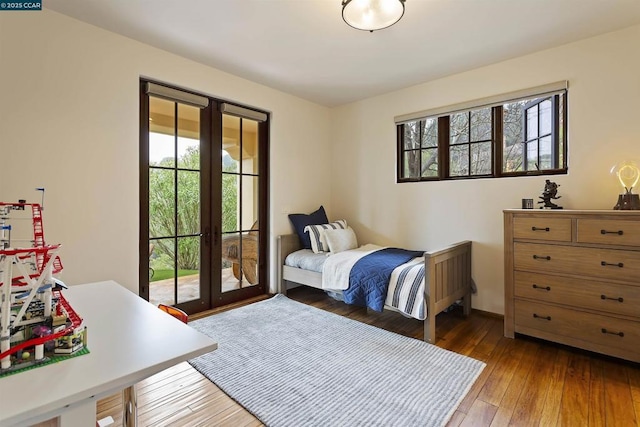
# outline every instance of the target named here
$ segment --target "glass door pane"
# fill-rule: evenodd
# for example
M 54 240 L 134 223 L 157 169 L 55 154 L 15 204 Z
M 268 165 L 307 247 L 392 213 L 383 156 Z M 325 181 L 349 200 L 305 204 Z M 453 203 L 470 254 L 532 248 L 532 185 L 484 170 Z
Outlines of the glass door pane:
M 201 299 L 201 208 L 202 204 L 201 187 L 201 171 L 200 108 L 150 96 L 149 101 L 149 284 L 149 301 L 155 305 L 159 304 L 178 305 Z
M 258 151 L 258 121 L 223 114 L 222 175 L 221 187 L 222 199 L 222 247 L 221 292 L 226 293 L 259 285 L 259 254 L 260 230 L 258 221 L 260 205 Z

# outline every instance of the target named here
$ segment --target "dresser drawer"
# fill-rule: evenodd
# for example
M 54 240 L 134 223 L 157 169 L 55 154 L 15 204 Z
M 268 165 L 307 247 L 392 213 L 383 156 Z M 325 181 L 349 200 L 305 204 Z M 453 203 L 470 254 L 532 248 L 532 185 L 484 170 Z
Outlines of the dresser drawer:
M 577 242 L 582 243 L 587 243 L 617 245 L 640 246 L 640 222 L 636 221 L 602 219 L 604 220 L 592 219 L 577 219 Z
M 640 323 L 636 322 L 559 307 L 525 301 L 515 300 L 515 323 L 517 332 L 519 326 L 538 330 L 559 336 L 563 336 L 608 347 L 612 347 L 634 353 L 640 353 Z
M 516 270 L 525 270 L 543 273 L 561 273 L 578 275 L 601 279 L 625 281 L 638 286 L 640 275 L 640 251 L 632 251 L 601 248 L 594 248 L 526 243 L 515 242 L 514 247 L 514 266 Z
M 526 239 L 571 242 L 571 219 L 567 218 L 553 218 L 531 217 L 514 217 L 513 235 L 515 239 Z
M 603 282 L 571 278 L 542 274 L 517 271 L 515 275 L 515 296 L 537 300 L 541 302 L 547 302 L 568 305 L 578 308 L 584 308 L 622 315 L 633 316 L 640 318 L 640 286 L 619 285 Z

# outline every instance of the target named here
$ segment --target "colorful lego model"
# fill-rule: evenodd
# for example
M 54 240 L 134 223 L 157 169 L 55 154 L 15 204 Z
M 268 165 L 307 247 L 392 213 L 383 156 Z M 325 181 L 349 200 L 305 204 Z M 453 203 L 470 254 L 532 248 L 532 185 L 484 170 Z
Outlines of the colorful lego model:
M 62 264 L 58 255 L 60 244 L 50 245 L 45 244 L 41 205 L 21 200 L 17 203 L 0 202 L 0 374 L 48 362 L 54 357 L 73 355 L 86 347 L 86 328 L 81 317 L 74 311 L 62 294 L 64 284 L 52 276 L 62 270 Z M 27 208 L 31 209 L 31 218 L 33 233 L 30 247 L 20 248 L 12 248 L 11 243 L 12 228 L 10 214 L 14 211 L 23 211 Z

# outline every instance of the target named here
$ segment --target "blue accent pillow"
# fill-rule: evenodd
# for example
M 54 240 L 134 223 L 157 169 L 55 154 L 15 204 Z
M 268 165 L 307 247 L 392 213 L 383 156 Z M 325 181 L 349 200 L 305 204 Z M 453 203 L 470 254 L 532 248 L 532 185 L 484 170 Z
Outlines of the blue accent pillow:
M 305 249 L 312 249 L 309 233 L 304 232 L 305 227 L 309 225 L 327 224 L 329 222 L 323 206 L 320 206 L 318 210 L 310 214 L 289 214 L 288 216 L 295 230 L 299 237 L 301 245 Z

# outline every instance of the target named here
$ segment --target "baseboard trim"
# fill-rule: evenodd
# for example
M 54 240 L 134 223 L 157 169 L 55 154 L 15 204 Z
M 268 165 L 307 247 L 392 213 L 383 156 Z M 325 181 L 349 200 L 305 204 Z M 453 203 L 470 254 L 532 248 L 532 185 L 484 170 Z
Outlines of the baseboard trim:
M 504 320 L 504 315 L 496 313 L 481 310 L 472 308 L 472 312 L 474 312 L 484 317 L 488 317 L 497 319 Z

